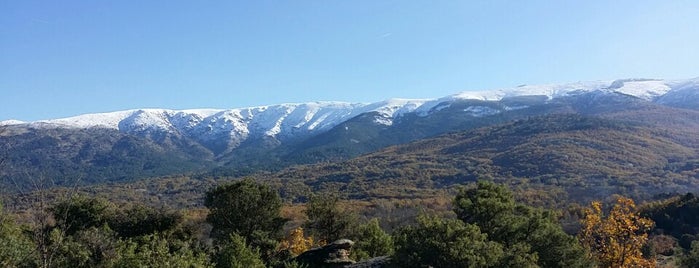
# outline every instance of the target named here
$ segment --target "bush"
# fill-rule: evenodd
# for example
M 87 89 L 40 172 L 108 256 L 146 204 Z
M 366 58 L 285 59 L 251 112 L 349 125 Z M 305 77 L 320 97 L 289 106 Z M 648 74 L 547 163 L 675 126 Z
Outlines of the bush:
M 216 267 L 223 268 L 265 268 L 264 264 L 260 257 L 259 251 L 250 248 L 246 243 L 245 238 L 233 232 L 230 237 L 230 238 L 222 247 L 217 254 L 216 259 Z
M 487 240 L 487 235 L 481 233 L 478 227 L 458 220 L 433 218 L 422 216 L 418 219 L 418 226 L 410 226 L 399 229 L 395 235 L 395 253 L 392 258 L 391 264 L 396 267 L 496 267 L 504 256 L 503 246 L 497 243 Z

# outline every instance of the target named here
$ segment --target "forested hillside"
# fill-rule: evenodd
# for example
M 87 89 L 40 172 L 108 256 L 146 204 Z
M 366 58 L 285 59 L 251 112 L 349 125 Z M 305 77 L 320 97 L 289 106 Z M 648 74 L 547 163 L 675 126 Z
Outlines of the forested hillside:
M 561 202 L 565 200 L 586 201 L 602 198 L 617 193 L 646 199 L 658 193 L 692 191 L 699 186 L 697 175 L 697 134 L 656 127 L 647 124 L 574 115 L 554 115 L 520 120 L 502 125 L 449 134 L 404 145 L 394 146 L 380 151 L 343 162 L 292 167 L 276 174 L 257 176 L 262 180 L 270 180 L 282 184 L 286 190 L 299 189 L 307 192 L 326 191 L 338 191 L 354 198 L 406 198 L 439 189 L 448 189 L 456 185 L 465 184 L 484 178 L 512 185 L 515 191 L 543 190 L 542 194 L 564 195 L 551 198 Z

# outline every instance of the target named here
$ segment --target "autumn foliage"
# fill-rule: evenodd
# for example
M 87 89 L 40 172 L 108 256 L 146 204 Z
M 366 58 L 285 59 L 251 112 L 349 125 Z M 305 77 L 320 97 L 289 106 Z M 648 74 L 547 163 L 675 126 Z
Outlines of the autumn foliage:
M 601 202 L 592 202 L 591 207 L 586 210 L 586 215 L 582 222 L 582 229 L 579 235 L 580 242 L 589 248 L 591 256 L 595 259 L 600 267 L 655 267 L 655 260 L 643 258 L 642 248 L 648 239 L 647 233 L 654 225 L 653 221 L 639 216 L 634 202 L 632 199 L 624 197 L 618 197 L 610 212 L 605 217 Z
M 285 239 L 280 242 L 279 249 L 282 250 L 287 250 L 295 256 L 300 254 L 310 249 L 313 245 L 314 241 L 312 237 L 305 237 L 304 232 L 302 227 L 298 227 L 291 231 L 291 232 Z

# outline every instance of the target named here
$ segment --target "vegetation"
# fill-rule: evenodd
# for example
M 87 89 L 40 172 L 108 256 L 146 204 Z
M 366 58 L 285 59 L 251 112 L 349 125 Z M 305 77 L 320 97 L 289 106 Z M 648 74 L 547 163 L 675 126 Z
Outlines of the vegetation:
M 458 189 L 452 201 L 453 214 L 422 214 L 387 233 L 379 219 L 363 220 L 349 209 L 339 209 L 342 200 L 334 196 L 313 196 L 305 206 L 308 217 L 290 229 L 288 237 L 281 237 L 282 226 L 287 220 L 281 216 L 282 201 L 278 194 L 268 186 L 249 180 L 240 180 L 210 189 L 205 199 L 210 211 L 201 215 L 187 210 L 178 212 L 141 205 L 117 205 L 101 198 L 81 196 L 65 199 L 45 209 L 50 220 L 37 222 L 0 210 L 0 264 L 9 267 L 302 267 L 306 264 L 294 261 L 294 257 L 311 248 L 320 246 L 324 243 L 306 235 L 300 225 L 316 227 L 315 234 L 337 234 L 341 238 L 350 238 L 356 242 L 352 251 L 352 259 L 361 260 L 382 256 L 391 256 L 390 267 L 654 267 L 655 254 L 660 254 L 662 241 L 675 238 L 659 235 L 664 229 L 653 229 L 653 222 L 640 215 L 663 215 L 665 224 L 696 230 L 695 223 L 684 218 L 675 218 L 673 211 L 687 211 L 698 200 L 692 195 L 677 196 L 648 204 L 637 210 L 632 199 L 618 197 L 609 210 L 605 210 L 602 202 L 595 202 L 583 211 L 580 228 L 577 237 L 564 233 L 560 221 L 560 213 L 530 206 L 515 200 L 513 193 L 503 185 L 485 181 Z M 694 267 L 698 262 L 699 242 L 692 241 L 686 250 L 675 250 L 672 257 L 683 267 Z M 204 220 L 208 221 L 213 228 L 209 234 Z M 243 216 L 256 217 L 254 221 L 245 220 Z
M 181 137 L 172 136 L 152 139 L 119 132 L 115 130 L 94 128 L 86 129 L 59 129 L 24 130 L 7 128 L 0 136 L 0 151 L 7 152 L 4 172 L 0 174 L 0 184 L 8 190 L 17 191 L 35 190 L 32 181 L 40 177 L 51 178 L 52 186 L 74 186 L 76 177 L 80 179 L 79 184 L 89 185 L 110 182 L 119 182 L 199 171 L 210 166 L 212 156 L 203 148 Z
M 23 267 L 30 260 L 35 258 L 32 242 L 29 237 L 23 234 L 22 229 L 15 222 L 11 215 L 5 212 L 0 202 L 0 266 L 5 267 Z
M 284 189 L 283 199 L 294 200 L 309 193 L 342 191 L 351 199 L 395 199 L 434 196 L 441 190 L 455 195 L 454 187 L 485 179 L 511 185 L 519 200 L 534 205 L 561 208 L 572 202 L 585 203 L 618 194 L 644 200 L 648 200 L 661 193 L 699 190 L 696 177 L 699 172 L 699 165 L 692 164 L 697 158 L 699 135 L 681 130 L 660 129 L 644 124 L 568 114 L 537 117 L 469 131 L 456 132 L 403 145 L 389 147 L 380 151 L 342 162 L 291 167 L 275 174 L 262 174 L 257 178 Z
M 424 267 L 428 266 L 439 267 L 494 267 L 499 263 L 505 254 L 502 245 L 487 239 L 487 235 L 481 233 L 477 226 L 466 224 L 460 220 L 423 217 L 418 219 L 418 225 L 402 228 L 395 234 L 396 246 L 392 264 L 396 267 Z
M 655 267 L 655 260 L 647 258 L 649 256 L 643 256 L 642 249 L 647 241 L 647 232 L 653 227 L 653 221 L 639 216 L 633 200 L 623 197 L 618 197 L 609 214 L 605 216 L 602 209 L 602 204 L 598 202 L 593 202 L 591 208 L 587 209 L 586 215 L 583 221 L 583 226 L 579 234 L 580 241 L 590 249 L 593 257 L 601 267 Z
M 135 131 L 128 133 L 104 129 L 35 128 L 31 126 L 0 126 L 0 150 L 6 157 L 7 167 L 0 176 L 0 184 L 13 191 L 30 189 L 32 177 L 42 176 L 53 180 L 57 186 L 71 185 L 74 178 L 87 185 L 130 181 L 166 176 L 193 175 L 198 178 L 242 177 L 262 171 L 275 172 L 292 165 L 342 161 L 394 145 L 425 139 L 416 143 L 447 141 L 465 132 L 462 141 L 473 139 L 475 147 L 463 146 L 473 157 L 466 165 L 493 169 L 464 171 L 464 166 L 445 164 L 461 171 L 443 170 L 417 184 L 418 188 L 447 187 L 459 180 L 473 181 L 492 170 L 492 177 L 507 179 L 524 177 L 546 185 L 555 184 L 560 180 L 579 186 L 604 187 L 628 196 L 660 186 L 666 187 L 685 186 L 692 173 L 697 174 L 685 161 L 697 158 L 699 118 L 699 112 L 658 105 L 620 94 L 610 94 L 601 99 L 592 93 L 549 101 L 540 96 L 508 98 L 498 102 L 469 100 L 456 101 L 425 116 L 409 113 L 399 118 L 390 126 L 376 124 L 377 113 L 362 114 L 318 135 L 281 143 L 273 138 L 247 140 L 239 144 L 224 139 L 207 142 L 195 139 L 186 134 L 153 130 Z M 489 107 L 503 112 L 483 117 L 464 112 L 471 106 Z M 642 180 L 629 190 L 626 179 L 630 176 Z M 378 193 L 360 191 L 375 188 L 351 189 L 356 194 L 372 196 Z M 428 162 L 441 163 L 429 155 L 436 152 L 422 152 Z M 658 178 L 670 180 L 670 185 L 663 185 Z M 509 111 L 507 107 L 528 107 Z M 523 135 L 508 130 L 521 130 Z M 581 169 L 587 176 L 579 176 Z M 316 190 L 318 185 L 308 185 Z
M 207 193 L 205 203 L 210 211 L 206 219 L 212 225 L 211 236 L 219 245 L 231 239 L 235 243 L 240 244 L 239 239 L 234 236 L 240 236 L 252 246 L 261 249 L 264 256 L 271 256 L 279 241 L 282 237 L 282 228 L 286 220 L 280 216 L 282 203 L 277 193 L 265 185 L 255 183 L 251 180 L 246 179 L 217 187 Z
M 352 224 L 356 221 L 351 213 L 338 207 L 339 197 L 335 196 L 329 196 L 315 195 L 310 198 L 306 208 L 306 213 L 308 220 L 304 225 L 317 240 L 321 243 L 330 243 L 339 239 L 348 237 L 352 232 Z
M 0 267 L 298 267 L 306 264 L 294 262 L 294 257 L 309 249 L 344 237 L 355 241 L 351 257 L 358 260 L 391 255 L 392 265 L 399 267 L 588 267 L 652 266 L 656 258 L 688 267 L 695 266 L 699 257 L 699 198 L 694 195 L 656 194 L 697 188 L 696 178 L 698 173 L 696 134 L 659 129 L 639 123 L 569 115 L 558 115 L 519 121 L 465 132 L 458 132 L 387 149 L 348 161 L 292 167 L 277 173 L 260 173 L 247 179 L 180 176 L 151 180 L 86 187 L 54 188 L 21 194 L 3 195 L 7 211 L 0 210 Z M 631 198 L 617 198 L 614 193 L 627 195 L 641 201 L 651 201 L 636 208 Z M 593 205 L 588 208 L 578 204 L 591 201 Z
M 537 265 L 543 267 L 585 267 L 590 265 L 585 252 L 575 238 L 565 233 L 552 211 L 544 210 L 535 208 L 515 202 L 511 192 L 504 187 L 491 182 L 479 181 L 475 188 L 461 190 L 454 200 L 454 208 L 457 218 L 468 224 L 477 225 L 483 233 L 487 234 L 490 240 L 500 243 L 506 248 L 513 248 L 507 252 L 516 252 L 520 254 L 528 254 L 523 256 L 512 256 L 511 259 L 530 259 Z
M 279 192 L 283 200 L 288 202 L 305 203 L 312 192 L 324 194 L 342 192 L 344 198 L 355 200 L 404 199 L 422 199 L 455 194 L 457 186 L 472 183 L 480 179 L 486 179 L 509 185 L 515 193 L 515 198 L 530 205 L 563 208 L 572 202 L 584 203 L 607 198 L 615 193 L 639 200 L 648 200 L 661 193 L 699 191 L 697 155 L 699 148 L 699 134 L 684 127 L 670 128 L 658 128 L 650 124 L 567 114 L 530 118 L 489 127 L 452 133 L 386 149 L 346 161 L 291 167 L 279 172 L 254 174 L 255 180 L 264 182 Z M 179 208 L 202 206 L 205 189 L 230 180 L 219 173 L 216 177 L 196 176 L 178 176 L 126 183 L 103 185 L 81 188 L 87 194 L 97 193 L 114 201 L 146 202 L 158 206 L 167 205 Z M 12 198 L 4 201 L 10 205 L 23 198 Z M 94 180 L 93 176 L 88 174 L 84 178 L 79 181 Z M 692 128 L 693 123 L 685 122 Z
M 310 249 L 315 245 L 313 237 L 306 237 L 302 227 L 298 227 L 293 229 L 291 233 L 283 240 L 280 242 L 279 249 L 286 251 L 295 256 L 300 254 Z
M 231 233 L 229 241 L 221 242 L 222 246 L 216 256 L 217 267 L 234 268 L 260 268 L 265 266 L 257 249 L 250 248 L 246 242 L 245 238 L 235 233 Z
M 357 243 L 353 246 L 352 257 L 356 260 L 363 260 L 375 257 L 392 255 L 394 246 L 393 238 L 380 227 L 380 223 L 378 219 L 374 218 L 368 222 L 359 226 L 357 232 L 350 237 Z
M 690 249 L 692 242 L 699 239 L 697 231 L 699 228 L 699 198 L 693 194 L 689 193 L 681 196 L 675 196 L 659 201 L 648 204 L 641 208 L 641 215 L 654 221 L 656 229 L 662 234 L 666 234 L 671 236 L 678 241 L 680 246 L 685 249 Z

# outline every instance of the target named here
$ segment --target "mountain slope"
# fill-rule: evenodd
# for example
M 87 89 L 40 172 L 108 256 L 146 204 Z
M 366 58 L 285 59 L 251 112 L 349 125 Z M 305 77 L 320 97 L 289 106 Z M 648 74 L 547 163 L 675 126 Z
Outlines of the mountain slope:
M 690 136 L 699 131 L 699 79 L 671 81 L 647 79 L 627 79 L 623 80 L 528 86 L 477 92 L 465 92 L 431 100 L 394 99 L 370 104 L 357 104 L 338 102 L 321 102 L 276 105 L 223 110 L 206 109 L 188 110 L 141 109 L 34 122 L 0 121 L 0 157 L 7 160 L 0 173 L 1 178 L 18 178 L 28 170 L 36 170 L 36 164 L 40 164 L 45 175 L 62 178 L 70 174 L 76 174 L 91 182 L 137 179 L 176 173 L 215 170 L 212 174 L 240 176 L 262 170 L 277 170 L 288 165 L 329 161 L 339 161 L 394 145 L 455 131 L 466 130 L 551 114 L 580 114 L 649 125 L 653 127 L 670 129 L 682 146 L 694 147 L 698 142 Z M 75 157 L 81 147 L 88 152 L 78 161 Z M 117 164 L 112 168 L 99 167 L 111 161 Z M 155 163 L 156 168 L 146 168 L 145 163 Z M 118 140 L 129 140 L 125 145 Z M 101 148 L 92 153 L 91 148 Z M 107 152 L 115 152 L 106 157 Z
M 567 114 L 569 115 L 552 115 L 515 121 L 501 125 L 448 134 L 403 145 L 393 146 L 380 151 L 339 163 L 328 163 L 293 167 L 272 175 L 264 175 L 262 179 L 303 190 L 299 193 L 331 190 L 345 193 L 354 198 L 397 198 L 415 196 L 428 193 L 434 190 L 474 181 L 480 178 L 488 178 L 511 184 L 516 188 L 527 189 L 546 187 L 550 192 L 559 187 L 566 197 L 578 201 L 607 197 L 611 193 L 621 193 L 634 196 L 647 195 L 667 191 L 697 189 L 699 182 L 698 147 L 684 146 L 682 140 L 699 140 L 699 135 L 695 133 L 689 136 L 669 130 L 644 124 Z
M 129 180 L 205 170 L 211 166 L 212 154 L 205 148 L 184 138 L 173 136 L 162 137 L 159 144 L 149 139 L 126 134 L 113 130 L 97 128 L 87 129 L 43 129 L 39 131 L 20 129 L 0 130 L 0 159 L 4 160 L 4 164 L 0 170 L 3 179 L 2 184 L 6 189 L 15 190 L 32 189 L 39 186 L 33 184 L 52 182 L 48 185 L 78 185 Z
M 374 151 L 387 146 L 400 144 L 453 131 L 465 130 L 548 114 L 577 114 L 598 116 L 671 128 L 677 131 L 696 132 L 699 128 L 699 112 L 674 108 L 657 104 L 643 99 L 617 92 L 599 90 L 549 99 L 545 96 L 524 96 L 504 98 L 498 101 L 470 100 L 456 100 L 441 104 L 427 115 L 420 115 L 416 113 L 409 113 L 397 118 L 391 126 L 385 126 L 368 123 L 373 115 L 369 114 L 348 121 L 305 142 L 293 152 L 293 159 L 343 159 Z M 359 123 L 362 119 L 366 123 Z

